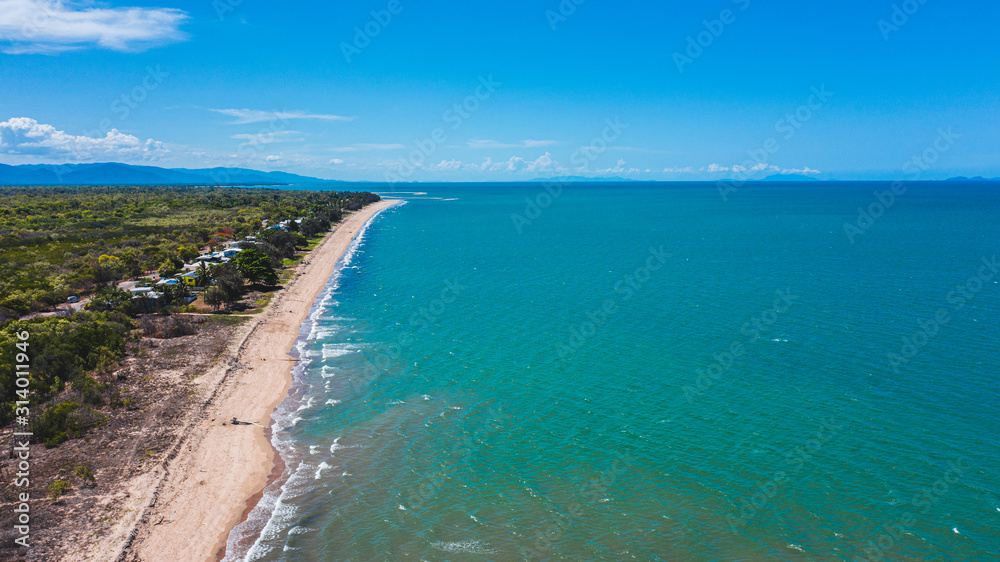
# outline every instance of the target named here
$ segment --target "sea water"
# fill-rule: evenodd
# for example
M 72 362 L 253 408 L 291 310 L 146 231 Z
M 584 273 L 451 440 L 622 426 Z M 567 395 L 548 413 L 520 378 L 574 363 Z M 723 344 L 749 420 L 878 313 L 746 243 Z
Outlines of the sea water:
M 259 560 L 840 560 L 997 559 L 1000 554 L 1000 411 L 997 398 L 1000 342 L 1000 185 L 991 183 L 837 183 L 742 184 L 733 191 L 708 183 L 358 185 L 407 202 L 375 218 L 355 241 L 303 328 L 293 391 L 275 415 L 274 439 L 287 470 L 230 540 L 229 557 Z

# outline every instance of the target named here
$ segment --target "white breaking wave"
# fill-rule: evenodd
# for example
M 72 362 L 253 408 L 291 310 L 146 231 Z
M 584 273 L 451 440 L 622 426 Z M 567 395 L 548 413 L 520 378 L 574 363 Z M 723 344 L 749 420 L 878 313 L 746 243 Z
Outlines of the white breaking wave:
M 493 554 L 497 551 L 482 541 L 470 540 L 468 541 L 448 542 L 438 541 L 431 544 L 433 548 L 446 552 L 453 553 Z
M 354 352 L 358 350 L 358 346 L 351 344 L 346 344 L 331 343 L 327 344 L 323 344 L 322 355 L 324 360 L 340 357 Z
M 284 534 L 297 534 L 315 530 L 295 526 L 294 522 L 298 519 L 297 509 L 288 503 L 313 489 L 315 479 L 320 477 L 323 471 L 332 467 L 324 462 L 317 466 L 294 462 L 296 449 L 282 429 L 288 429 L 304 419 L 295 415 L 295 405 L 289 402 L 299 399 L 291 396 L 279 406 L 273 417 L 275 431 L 272 436 L 272 442 L 286 461 L 286 472 L 282 480 L 266 489 L 263 496 L 245 521 L 234 527 L 228 537 L 225 562 L 259 560 L 276 551 L 292 551 L 283 544 Z M 338 305 L 335 297 L 344 267 L 350 265 L 369 227 L 378 215 L 377 213 L 361 227 L 345 253 L 340 259 L 323 292 L 313 305 L 311 313 L 303 329 L 308 328 L 308 332 L 301 335 L 295 347 L 301 359 L 294 372 L 301 376 L 309 366 L 308 359 L 320 355 L 315 351 L 306 349 L 306 341 L 325 338 L 333 335 L 329 322 L 319 327 L 319 319 L 330 313 L 330 309 Z M 334 344 L 333 348 L 323 345 L 323 359 L 338 357 L 359 349 L 348 344 Z M 257 538 L 249 548 L 242 546 L 248 538 L 257 534 Z M 324 379 L 332 375 L 332 370 L 323 369 Z M 339 448 L 337 438 L 331 447 L 331 452 Z M 307 406 L 313 403 L 311 396 Z M 342 476 L 350 476 L 345 470 Z

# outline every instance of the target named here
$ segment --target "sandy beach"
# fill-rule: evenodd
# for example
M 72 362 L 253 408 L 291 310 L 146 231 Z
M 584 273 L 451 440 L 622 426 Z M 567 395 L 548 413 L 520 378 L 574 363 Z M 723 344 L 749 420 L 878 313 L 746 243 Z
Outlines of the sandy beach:
M 271 414 L 288 393 L 294 363 L 288 355 L 299 335 L 299 328 L 356 234 L 371 217 L 399 202 L 385 199 L 349 216 L 300 264 L 295 275 L 264 312 L 238 330 L 224 358 L 212 370 L 198 379 L 197 404 L 186 416 L 184 430 L 162 464 L 153 471 L 127 483 L 130 512 L 89 556 L 110 560 L 179 561 L 216 560 L 223 550 L 229 533 L 259 497 L 276 467 L 275 453 L 267 437 Z M 259 424 L 233 426 L 228 422 L 234 417 Z

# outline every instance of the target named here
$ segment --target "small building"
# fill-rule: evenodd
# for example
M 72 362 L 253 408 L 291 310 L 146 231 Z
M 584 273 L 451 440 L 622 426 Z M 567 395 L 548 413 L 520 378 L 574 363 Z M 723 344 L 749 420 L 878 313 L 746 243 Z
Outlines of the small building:
M 181 282 L 177 279 L 173 278 L 169 279 L 162 279 L 158 282 L 156 284 L 157 286 L 172 285 L 177 285 Z
M 164 294 L 150 290 L 137 294 L 132 297 L 133 306 L 136 311 L 140 313 L 146 313 L 155 312 L 161 308 L 160 300 Z
M 198 283 L 200 277 L 197 272 L 192 271 L 182 274 L 179 279 L 189 286 L 196 286 Z
M 242 250 L 241 248 L 229 248 L 222 252 L 223 257 L 231 259 L 237 256 Z

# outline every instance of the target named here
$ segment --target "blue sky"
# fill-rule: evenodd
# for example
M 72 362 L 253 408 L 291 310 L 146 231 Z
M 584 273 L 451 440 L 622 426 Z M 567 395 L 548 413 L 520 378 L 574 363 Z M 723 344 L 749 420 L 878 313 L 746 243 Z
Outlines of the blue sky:
M 379 0 L 280 3 L 243 0 L 71 2 L 0 0 L 0 162 L 8 164 L 113 161 L 173 167 L 237 166 L 348 180 L 503 181 L 562 175 L 618 176 L 650 180 L 705 180 L 802 173 L 821 178 L 930 179 L 962 175 L 1000 176 L 1000 37 L 994 29 L 1000 7 L 992 3 L 846 0 L 835 5 L 779 0 L 719 0 L 664 4 L 623 0 L 510 0 L 482 5 L 451 1 Z

